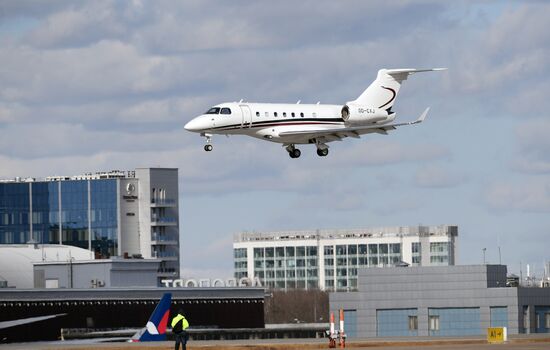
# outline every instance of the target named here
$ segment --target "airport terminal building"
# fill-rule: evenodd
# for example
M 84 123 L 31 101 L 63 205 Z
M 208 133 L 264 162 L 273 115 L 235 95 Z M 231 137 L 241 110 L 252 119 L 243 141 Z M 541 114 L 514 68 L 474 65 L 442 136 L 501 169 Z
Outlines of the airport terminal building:
M 446 266 L 455 264 L 457 255 L 456 242 L 459 227 L 448 225 L 439 226 L 419 226 L 387 227 L 345 230 L 326 230 L 240 233 L 233 238 L 235 278 L 259 278 L 267 288 L 282 289 L 319 289 L 333 291 L 352 291 L 358 288 L 358 270 L 367 267 L 382 267 L 406 264 L 413 266 Z
M 140 168 L 126 172 L 118 171 L 70 176 L 51 176 L 41 180 L 30 178 L 17 178 L 9 180 L 0 180 L 0 245 L 12 245 L 32 243 L 43 244 L 55 244 L 79 247 L 89 251 L 89 259 L 107 259 L 113 257 L 132 257 L 160 260 L 157 276 L 159 283 L 164 278 L 177 278 L 179 274 L 179 222 L 178 199 L 178 169 L 168 168 Z

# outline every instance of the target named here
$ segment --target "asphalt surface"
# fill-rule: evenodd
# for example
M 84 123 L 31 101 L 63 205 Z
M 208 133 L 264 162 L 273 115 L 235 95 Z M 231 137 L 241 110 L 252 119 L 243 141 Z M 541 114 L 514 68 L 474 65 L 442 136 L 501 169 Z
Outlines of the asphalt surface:
M 550 349 L 550 334 L 535 334 L 531 335 L 518 335 L 511 337 L 506 344 L 488 344 L 482 337 L 464 338 L 422 338 L 418 337 L 404 338 L 393 338 L 355 339 L 348 342 L 346 348 L 355 349 L 366 349 L 381 348 L 389 350 L 415 350 L 419 349 L 438 350 L 442 349 L 487 350 L 513 350 L 517 349 L 534 350 Z M 189 341 L 187 349 L 228 350 L 269 350 L 290 349 L 294 350 L 303 349 L 328 349 L 328 343 L 326 339 L 261 339 L 255 340 L 198 341 Z M 0 350 L 18 350 L 27 349 L 32 350 L 53 349 L 74 350 L 101 349 L 115 350 L 130 349 L 135 350 L 144 349 L 148 350 L 159 349 L 174 349 L 174 342 L 122 343 L 95 343 L 90 340 L 79 340 L 77 341 L 39 342 L 31 343 L 5 344 L 0 345 Z

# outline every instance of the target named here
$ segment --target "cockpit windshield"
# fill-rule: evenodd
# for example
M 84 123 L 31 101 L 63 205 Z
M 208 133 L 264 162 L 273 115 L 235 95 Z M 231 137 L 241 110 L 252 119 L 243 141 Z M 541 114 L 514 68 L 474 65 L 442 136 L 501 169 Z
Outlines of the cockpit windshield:
M 220 107 L 212 107 L 214 108 L 210 108 L 205 114 L 219 114 L 220 110 Z

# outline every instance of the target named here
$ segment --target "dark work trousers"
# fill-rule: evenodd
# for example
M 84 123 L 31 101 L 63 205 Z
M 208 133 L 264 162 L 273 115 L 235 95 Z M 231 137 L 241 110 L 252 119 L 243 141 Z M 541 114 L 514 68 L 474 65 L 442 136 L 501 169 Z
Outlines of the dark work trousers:
M 183 332 L 175 334 L 175 350 L 179 350 L 179 346 L 181 342 L 182 345 L 182 350 L 186 350 L 186 344 L 188 339 L 187 332 L 183 331 Z

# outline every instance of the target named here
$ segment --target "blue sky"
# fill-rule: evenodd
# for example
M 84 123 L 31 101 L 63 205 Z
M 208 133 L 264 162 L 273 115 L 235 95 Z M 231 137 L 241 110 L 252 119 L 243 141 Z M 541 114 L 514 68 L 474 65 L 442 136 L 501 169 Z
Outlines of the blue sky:
M 184 275 L 196 277 L 226 277 L 232 274 L 232 237 L 240 231 L 332 228 L 356 228 L 376 226 L 457 224 L 459 228 L 459 264 L 482 263 L 482 248 L 487 248 L 487 261 L 498 263 L 498 245 L 510 270 L 519 273 L 519 263 L 530 263 L 540 273 L 544 261 L 550 259 L 550 128 L 548 92 L 550 88 L 550 32 L 546 29 L 550 5 L 542 1 L 302 1 L 252 2 L 179 1 L 62 1 L 2 1 L 0 10 L 0 177 L 39 176 L 152 166 L 180 168 L 182 257 Z M 370 84 L 379 68 L 404 68 L 449 67 L 448 71 L 415 75 L 404 83 L 394 108 L 400 121 L 415 119 L 428 105 L 433 108 L 424 124 L 399 129 L 388 136 L 377 135 L 331 144 L 331 154 L 325 158 L 316 157 L 313 147 L 302 147 L 302 158 L 291 160 L 280 146 L 243 137 L 214 138 L 215 150 L 205 154 L 201 137 L 184 131 L 183 124 L 215 103 L 239 100 L 262 102 L 344 103 L 355 98 Z

